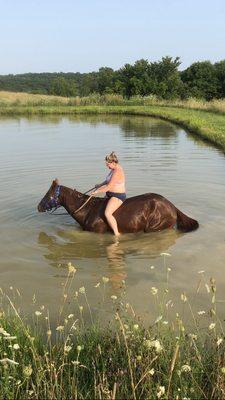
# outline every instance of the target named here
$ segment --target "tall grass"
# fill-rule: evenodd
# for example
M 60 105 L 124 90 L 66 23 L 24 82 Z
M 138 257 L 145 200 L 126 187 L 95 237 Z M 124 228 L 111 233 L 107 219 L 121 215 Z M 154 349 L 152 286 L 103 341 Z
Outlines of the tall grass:
M 72 284 L 77 270 L 69 263 L 68 268 L 68 275 L 64 285 L 57 324 L 52 321 L 47 308 L 42 306 L 26 317 L 16 306 L 16 297 L 13 302 L 7 294 L 1 293 L 2 308 L 0 323 L 0 372 L 1 376 L 0 391 L 1 398 L 14 399 L 155 399 L 221 399 L 225 397 L 225 352 L 223 324 L 219 319 L 217 313 L 216 285 L 214 279 L 206 282 L 203 271 L 200 271 L 200 281 L 197 287 L 196 294 L 204 289 L 208 294 L 209 303 L 206 309 L 195 313 L 192 307 L 192 303 L 185 293 L 179 293 L 188 322 L 187 327 L 182 316 L 175 312 L 176 305 L 172 303 L 170 292 L 170 276 L 173 272 L 166 262 L 169 253 L 162 253 L 166 279 L 165 283 L 155 287 L 149 287 L 149 295 L 152 299 L 152 305 L 158 309 L 158 318 L 146 328 L 130 304 L 125 303 L 127 298 L 114 295 L 111 296 L 113 321 L 109 326 L 102 323 L 98 315 L 94 315 L 84 286 L 76 289 L 72 294 L 72 303 L 69 314 L 67 306 L 71 301 Z M 105 298 L 105 287 L 110 284 L 108 277 L 103 277 L 101 282 L 97 282 L 95 286 L 101 301 Z M 84 321 L 83 315 L 85 308 L 91 316 L 88 323 Z
M 225 113 L 225 99 L 219 100 L 215 99 L 211 101 L 207 101 L 203 99 L 190 98 L 186 100 L 163 100 L 153 95 L 143 97 L 139 96 L 134 96 L 129 99 L 125 99 L 121 95 L 113 94 L 106 94 L 102 95 L 95 93 L 85 97 L 71 97 L 69 98 L 57 96 L 43 95 L 35 94 L 0 91 L 0 107 L 17 107 L 56 106 L 80 106 L 101 105 L 120 106 L 118 105 L 135 106 L 149 106 L 156 105 L 166 107 L 172 107 L 184 108 L 208 111 L 212 112 Z

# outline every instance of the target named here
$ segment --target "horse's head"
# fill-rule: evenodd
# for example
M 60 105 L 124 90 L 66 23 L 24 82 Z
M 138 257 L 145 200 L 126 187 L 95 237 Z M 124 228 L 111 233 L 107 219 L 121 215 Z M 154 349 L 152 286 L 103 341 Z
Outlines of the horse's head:
M 58 201 L 58 200 L 60 193 L 61 185 L 60 187 L 58 179 L 54 179 L 49 189 L 43 198 L 38 205 L 38 211 L 41 212 L 49 211 L 54 208 L 60 205 Z

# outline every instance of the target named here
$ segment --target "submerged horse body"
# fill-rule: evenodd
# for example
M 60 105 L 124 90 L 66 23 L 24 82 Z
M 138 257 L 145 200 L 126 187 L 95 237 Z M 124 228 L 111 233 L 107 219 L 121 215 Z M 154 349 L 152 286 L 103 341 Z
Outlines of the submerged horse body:
M 159 194 L 150 193 L 146 193 L 132 197 L 127 198 L 119 208 L 115 211 L 114 215 L 117 221 L 118 227 L 120 233 L 132 233 L 141 231 L 146 232 L 152 232 L 159 231 L 176 226 L 179 231 L 186 232 L 197 229 L 199 225 L 197 221 L 184 214 L 179 210 L 168 200 Z M 105 214 L 105 210 L 108 200 L 104 198 L 92 197 L 90 200 L 88 195 L 83 194 L 76 190 L 60 185 L 58 180 L 54 180 L 50 188 L 38 205 L 38 211 L 42 212 L 63 206 L 67 211 L 81 226 L 85 230 L 100 233 L 104 233 L 108 231 L 112 231 L 106 220 Z

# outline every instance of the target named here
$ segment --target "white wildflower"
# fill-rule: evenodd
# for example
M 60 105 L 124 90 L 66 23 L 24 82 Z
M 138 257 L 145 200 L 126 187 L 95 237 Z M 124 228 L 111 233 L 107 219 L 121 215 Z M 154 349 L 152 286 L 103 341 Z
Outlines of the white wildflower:
M 81 294 L 85 294 L 85 290 L 86 292 L 85 287 L 81 287 L 80 286 L 79 291 Z
M 166 256 L 170 257 L 172 255 L 169 253 L 164 252 L 159 255 L 161 256 Z
M 152 348 L 156 348 L 155 349 L 157 353 L 161 352 L 163 348 L 159 341 L 160 340 L 147 340 L 146 339 L 145 344 L 148 349 Z
M 136 332 L 139 328 L 139 325 L 138 324 L 134 324 L 133 327 L 133 328 Z
M 209 326 L 209 330 L 213 330 L 215 328 L 216 324 L 215 323 L 211 323 Z
M 188 365 L 186 364 L 181 367 L 181 372 L 191 372 L 191 367 Z
M 71 361 L 72 364 L 77 366 L 78 365 L 81 363 L 77 360 L 73 361 Z
M 157 394 L 157 398 L 161 398 L 165 393 L 165 387 L 163 386 L 159 386 Z
M 69 314 L 68 316 L 68 320 L 69 319 L 73 318 L 74 314 Z
M 23 373 L 25 376 L 26 377 L 30 377 L 32 374 L 33 370 L 31 365 L 27 366 L 26 365 L 23 369 Z
M 217 344 L 218 348 L 223 341 L 223 339 L 222 338 L 218 338 L 217 340 Z
M 205 311 L 203 310 L 201 310 L 197 312 L 199 316 L 200 315 L 204 315 L 205 313 Z
M 35 315 L 38 316 L 42 315 L 43 314 L 39 311 L 35 311 Z
M 68 265 L 68 270 L 69 274 L 75 273 L 76 271 L 75 267 L 73 266 L 71 262 L 69 262 Z
M 109 282 L 109 278 L 107 277 L 102 277 L 102 280 L 104 284 Z
M 156 295 L 158 293 L 158 289 L 155 287 L 151 287 L 151 291 L 152 295 Z
M 112 295 L 111 298 L 111 299 L 115 301 L 116 299 L 117 301 L 117 296 L 116 295 Z
M 17 350 L 21 348 L 20 347 L 18 344 L 14 344 L 13 347 L 13 349 Z
M 184 303 L 185 302 L 187 301 L 187 297 L 185 293 L 182 293 L 181 295 L 181 299 Z
M 95 288 L 98 288 L 100 286 L 100 282 L 98 282 L 95 286 Z
M 0 327 L 0 333 L 4 335 L 4 336 L 8 336 L 9 338 L 10 334 L 7 332 L 6 332 L 4 328 Z
M 67 346 L 64 346 L 64 351 L 65 353 L 69 353 L 69 352 L 72 348 L 73 347 L 69 345 L 65 345 Z
M 63 331 L 64 330 L 64 326 L 61 325 L 56 327 L 56 331 Z
M 78 345 L 77 348 L 78 353 L 80 353 L 82 349 L 82 346 L 80 345 Z
M 149 369 L 149 374 L 153 376 L 155 372 L 154 368 L 153 367 L 150 371 Z
M 195 334 L 191 334 L 190 332 L 189 337 L 193 340 L 197 340 L 197 335 Z

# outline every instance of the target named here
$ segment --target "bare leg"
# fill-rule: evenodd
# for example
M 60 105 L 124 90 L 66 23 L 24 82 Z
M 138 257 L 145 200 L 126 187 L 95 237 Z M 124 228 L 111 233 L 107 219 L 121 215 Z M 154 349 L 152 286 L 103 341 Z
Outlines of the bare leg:
M 111 197 L 108 202 L 105 211 L 105 215 L 109 224 L 112 229 L 114 233 L 114 235 L 119 236 L 120 234 L 118 230 L 117 222 L 115 218 L 114 218 L 112 214 L 119 208 L 122 203 L 123 202 L 119 199 L 114 197 Z

